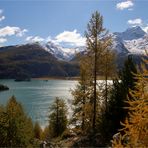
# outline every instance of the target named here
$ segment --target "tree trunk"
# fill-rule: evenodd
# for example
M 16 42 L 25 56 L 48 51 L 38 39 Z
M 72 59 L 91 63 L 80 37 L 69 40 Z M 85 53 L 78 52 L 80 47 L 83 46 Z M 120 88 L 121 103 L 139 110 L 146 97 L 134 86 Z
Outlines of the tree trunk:
M 85 97 L 83 96 L 83 108 L 82 113 L 83 111 L 82 116 L 82 131 L 84 131 L 85 125 L 85 109 L 84 111 L 85 107 Z M 85 87 L 84 85 L 83 95 L 85 94 Z
M 96 91 L 97 77 L 97 34 L 96 32 L 95 43 L 95 51 L 94 55 L 95 53 L 94 62 L 94 99 L 93 97 L 94 101 L 93 104 L 94 102 L 93 106 L 94 104 L 93 109 L 93 130 L 95 133 L 96 123 L 96 102 L 97 96 Z M 97 22 L 96 24 L 96 29 L 97 27 Z
M 59 134 L 59 100 L 57 98 L 57 114 L 56 118 L 57 130 L 56 129 L 57 132 L 56 134 L 58 138 Z
M 108 77 L 108 68 L 107 61 L 108 63 L 107 59 L 108 61 L 107 56 L 107 52 L 105 57 L 106 59 L 105 63 L 106 61 L 105 66 L 105 112 L 107 112 L 107 108 L 108 94 L 108 85 L 107 81 Z
M 106 113 L 107 111 L 108 106 L 107 108 L 108 95 L 108 87 L 107 78 L 108 80 L 107 76 L 107 72 L 106 70 L 105 77 L 105 109 Z

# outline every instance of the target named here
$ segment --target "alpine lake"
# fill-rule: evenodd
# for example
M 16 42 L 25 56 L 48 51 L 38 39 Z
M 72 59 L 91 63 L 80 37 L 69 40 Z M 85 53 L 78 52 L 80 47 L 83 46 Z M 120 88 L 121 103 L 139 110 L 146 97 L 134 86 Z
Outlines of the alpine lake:
M 77 83 L 77 81 L 75 80 L 49 80 L 33 79 L 30 81 L 26 81 L 16 82 L 12 79 L 0 79 L 0 83 L 9 87 L 9 90 L 5 91 L 0 91 L 0 105 L 6 105 L 8 101 L 11 96 L 15 96 L 17 101 L 21 103 L 23 105 L 24 109 L 28 116 L 32 118 L 33 122 L 34 122 L 38 121 L 42 127 L 44 127 L 48 124 L 49 108 L 52 103 L 56 97 L 62 98 L 63 99 L 67 102 L 68 106 L 68 111 L 70 112 L 71 104 L 70 106 L 72 99 L 71 90 L 74 89 Z

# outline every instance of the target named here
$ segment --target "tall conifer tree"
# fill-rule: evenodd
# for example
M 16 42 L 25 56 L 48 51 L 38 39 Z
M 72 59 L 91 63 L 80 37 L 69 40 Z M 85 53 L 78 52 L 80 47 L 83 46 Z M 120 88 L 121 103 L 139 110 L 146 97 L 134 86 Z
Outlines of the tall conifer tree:
M 68 119 L 67 118 L 67 107 L 65 101 L 61 99 L 58 98 L 57 97 L 51 106 L 50 109 L 49 122 L 49 126 L 51 134 L 51 137 L 57 137 L 59 136 L 66 130 L 67 126 Z
M 128 105 L 127 107 L 129 111 L 129 115 L 126 119 L 124 123 L 122 123 L 123 128 L 122 128 L 121 132 L 122 130 L 124 134 L 119 136 L 117 139 L 114 139 L 113 144 L 114 147 L 148 147 L 148 90 L 148 72 L 147 68 L 143 65 L 143 73 L 139 74 L 136 75 L 136 79 L 138 80 L 136 83 L 135 90 L 131 90 L 129 91 L 130 97 L 127 101 Z M 148 60 L 145 60 L 146 65 L 148 64 Z M 130 99 L 132 96 L 132 100 Z
M 73 110 L 74 108 L 73 117 L 73 123 L 74 121 L 75 125 L 80 126 L 83 133 L 90 127 L 91 121 L 91 107 L 92 107 L 90 103 L 90 98 L 92 91 L 92 84 L 91 86 L 92 81 L 90 73 L 90 69 L 89 68 L 90 64 L 87 56 L 82 56 L 84 57 L 80 57 L 80 78 L 76 87 L 73 91 L 72 89 L 72 94 L 74 98 L 73 101 Z
M 6 107 L 2 112 L 0 110 L 0 136 L 1 134 L 0 141 L 0 146 L 5 147 L 25 147 L 31 144 L 33 139 L 33 128 L 31 119 L 27 117 L 25 113 L 21 104 L 17 102 L 15 97 L 13 95 L 8 102 L 8 103 Z
M 103 114 L 102 125 L 102 134 L 106 143 L 109 143 L 111 138 L 114 134 L 118 132 L 118 128 L 119 130 L 121 127 L 120 122 L 125 120 L 126 117 L 128 113 L 128 109 L 124 109 L 127 105 L 128 104 L 124 102 L 127 100 L 127 96 L 129 95 L 129 91 L 130 89 L 133 90 L 135 89 L 135 81 L 136 83 L 135 75 L 137 72 L 136 66 L 135 65 L 131 56 L 130 56 L 125 62 L 123 69 L 119 73 L 119 74 L 118 78 L 113 81 L 113 86 L 111 92 L 110 91 L 111 96 L 109 97 L 108 106 L 108 111 Z M 130 96 L 128 97 L 131 99 L 134 97 Z
M 92 126 L 94 133 L 96 128 L 96 124 L 97 106 L 97 102 L 98 98 L 97 91 L 97 76 L 101 71 L 103 60 L 105 50 L 111 45 L 111 39 L 106 30 L 103 26 L 103 17 L 96 11 L 97 12 L 93 13 L 91 18 L 88 24 L 86 34 L 86 40 L 88 56 L 91 57 L 91 63 L 89 68 L 92 70 L 92 75 L 91 73 L 93 80 L 93 94 L 92 98 L 93 108 L 92 116 L 93 116 L 92 122 Z

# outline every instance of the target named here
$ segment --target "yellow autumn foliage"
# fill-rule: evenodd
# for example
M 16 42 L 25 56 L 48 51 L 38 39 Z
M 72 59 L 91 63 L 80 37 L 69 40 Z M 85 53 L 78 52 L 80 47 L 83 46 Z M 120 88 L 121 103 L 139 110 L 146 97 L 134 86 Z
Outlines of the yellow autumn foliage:
M 130 95 L 135 99 L 126 101 L 129 105 L 128 110 L 129 108 L 129 115 L 127 119 L 126 119 L 124 123 L 120 123 L 123 125 L 123 129 L 120 130 L 120 135 L 116 138 L 113 139 L 112 146 L 116 148 L 129 147 L 140 147 L 144 148 L 148 147 L 148 71 L 145 66 L 146 65 L 148 64 L 148 60 L 144 60 L 145 65 L 144 63 L 141 67 L 142 67 L 142 73 L 135 76 L 138 80 L 138 82 L 136 82 L 136 88 L 134 91 L 130 90 Z M 124 133 L 124 134 L 121 135 L 121 133 Z

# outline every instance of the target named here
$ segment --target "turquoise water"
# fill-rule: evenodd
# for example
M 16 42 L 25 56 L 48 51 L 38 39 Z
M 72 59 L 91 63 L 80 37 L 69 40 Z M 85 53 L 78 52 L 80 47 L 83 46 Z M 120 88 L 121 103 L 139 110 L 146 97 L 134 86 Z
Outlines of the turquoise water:
M 9 98 L 13 95 L 16 97 L 18 102 L 21 102 L 24 108 L 27 113 L 32 119 L 34 121 L 38 121 L 43 127 L 47 125 L 48 123 L 48 119 L 49 107 L 55 98 L 55 97 L 59 97 L 64 99 L 68 101 L 70 101 L 72 97 L 70 91 L 71 88 L 72 90 L 75 86 L 77 82 L 72 80 L 50 80 L 46 81 L 40 80 L 32 80 L 29 82 L 16 82 L 13 80 L 0 80 L 0 84 L 4 84 L 8 86 L 11 89 L 9 90 L 0 92 L 0 104 L 6 105 L 7 102 Z

